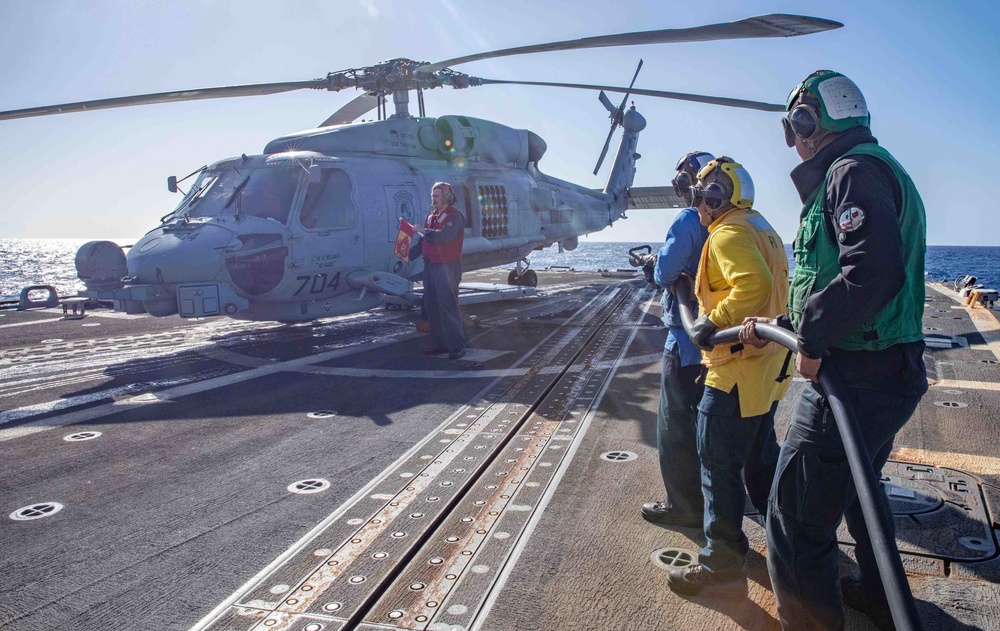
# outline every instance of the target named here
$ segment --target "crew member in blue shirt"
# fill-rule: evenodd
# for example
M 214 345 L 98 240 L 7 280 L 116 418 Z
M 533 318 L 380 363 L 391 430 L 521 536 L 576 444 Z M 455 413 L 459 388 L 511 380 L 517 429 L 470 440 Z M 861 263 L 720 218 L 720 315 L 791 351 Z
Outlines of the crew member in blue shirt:
M 666 493 L 666 500 L 648 502 L 641 507 L 642 517 L 649 522 L 666 526 L 701 527 L 703 522 L 703 503 L 700 462 L 696 444 L 697 407 L 702 395 L 702 352 L 693 345 L 682 326 L 677 304 L 678 299 L 669 291 L 663 291 L 663 320 L 668 332 L 662 358 L 662 374 L 657 425 L 657 441 L 661 473 Z M 668 231 L 665 243 L 658 253 L 652 275 L 655 284 L 667 290 L 682 273 L 695 276 L 708 231 L 701 223 L 696 209 L 691 207 L 691 186 L 695 184 L 698 172 L 715 158 L 709 153 L 697 151 L 686 155 L 678 161 L 672 183 L 676 194 L 690 206 L 680 211 Z M 692 313 L 697 313 L 697 302 L 691 302 Z

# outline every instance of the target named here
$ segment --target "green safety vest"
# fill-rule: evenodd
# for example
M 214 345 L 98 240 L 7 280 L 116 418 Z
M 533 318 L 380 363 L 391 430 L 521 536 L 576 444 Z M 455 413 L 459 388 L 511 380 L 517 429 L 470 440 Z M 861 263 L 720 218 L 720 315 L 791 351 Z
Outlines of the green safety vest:
M 839 248 L 836 242 L 827 236 L 824 222 L 828 221 L 823 210 L 830 172 L 840 159 L 853 155 L 870 155 L 881 159 L 893 169 L 902 191 L 902 208 L 899 218 L 904 250 L 905 282 L 898 294 L 870 320 L 835 343 L 832 347 L 849 351 L 878 351 L 894 345 L 923 339 L 922 322 L 925 295 L 924 262 L 926 243 L 926 223 L 923 203 L 910 177 L 888 151 L 877 144 L 856 145 L 832 163 L 822 184 L 809 195 L 803 206 L 800 224 L 793 247 L 796 265 L 790 288 L 788 309 L 792 324 L 798 330 L 806 303 L 810 296 L 824 288 L 842 271 L 839 262 Z

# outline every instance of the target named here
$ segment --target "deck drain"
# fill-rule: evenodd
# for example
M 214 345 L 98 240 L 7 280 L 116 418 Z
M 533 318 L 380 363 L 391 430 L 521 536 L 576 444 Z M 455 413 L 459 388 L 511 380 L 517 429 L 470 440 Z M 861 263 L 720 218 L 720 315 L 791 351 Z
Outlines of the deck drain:
M 9 517 L 13 520 L 21 521 L 25 521 L 38 519 L 52 515 L 58 512 L 63 508 L 62 504 L 54 502 L 44 502 L 23 507 L 11 513 Z
M 990 364 L 1000 364 L 1000 361 L 999 361 L 995 359 L 987 359 L 983 360 L 980 360 L 981 363 Z
M 336 416 L 337 414 L 336 412 L 328 410 L 321 410 L 308 413 L 307 416 L 308 418 L 317 419 L 321 419 L 330 418 Z
M 651 553 L 650 558 L 654 565 L 662 569 L 669 570 L 687 567 L 695 564 L 698 554 L 697 552 L 681 548 L 663 548 L 655 551 Z
M 81 432 L 65 436 L 63 440 L 70 442 L 74 442 L 91 440 L 101 436 L 102 432 L 90 431 L 85 432 Z
M 51 344 L 63 342 L 65 340 L 58 338 L 52 338 L 54 339 L 49 339 L 41 340 L 42 345 L 43 344 Z
M 963 402 L 949 401 L 937 401 L 933 404 L 940 407 L 953 408 L 962 408 L 967 407 L 967 404 Z
M 633 453 L 625 451 L 611 451 L 600 455 L 600 457 L 605 460 L 615 462 L 621 462 L 630 461 L 636 459 L 637 455 Z
M 290 492 L 298 494 L 308 494 L 320 492 L 330 487 L 329 481 L 322 479 L 306 479 L 291 484 L 286 488 Z

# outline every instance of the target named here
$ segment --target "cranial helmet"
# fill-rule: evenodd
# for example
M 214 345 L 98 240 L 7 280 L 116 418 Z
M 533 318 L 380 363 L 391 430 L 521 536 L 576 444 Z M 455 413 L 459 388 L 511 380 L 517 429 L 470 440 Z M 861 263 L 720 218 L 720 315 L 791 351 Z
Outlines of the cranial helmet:
M 791 91 L 786 101 L 787 116 L 782 119 L 786 142 L 790 148 L 794 145 L 795 137 L 814 142 L 829 132 L 839 133 L 858 126 L 870 126 L 870 116 L 864 96 L 854 82 L 842 74 L 828 70 L 819 70 L 813 73 Z
M 754 200 L 754 186 L 749 174 L 741 164 L 737 163 L 731 158 L 723 156 L 711 161 L 698 172 L 698 185 L 692 188 L 694 199 L 704 200 L 706 206 L 711 210 L 728 210 L 734 208 L 752 208 Z
M 698 172 L 705 166 L 716 158 L 711 154 L 706 152 L 696 151 L 687 154 L 678 161 L 675 169 L 677 173 L 672 181 L 674 191 L 678 196 L 685 197 L 690 194 L 690 188 L 695 184 Z
M 437 182 L 432 185 L 432 189 L 441 189 L 444 203 L 449 204 L 453 204 L 456 202 L 457 198 L 450 183 L 444 182 Z

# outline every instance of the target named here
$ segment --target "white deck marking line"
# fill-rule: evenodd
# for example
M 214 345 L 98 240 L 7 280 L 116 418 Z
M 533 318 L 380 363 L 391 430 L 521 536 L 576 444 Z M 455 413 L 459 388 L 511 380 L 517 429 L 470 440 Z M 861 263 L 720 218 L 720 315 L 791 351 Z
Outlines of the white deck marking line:
M 1000 391 L 1000 383 L 996 382 L 968 381 L 969 380 L 941 380 L 936 383 L 931 385 L 931 387 L 955 389 L 974 390 Z
M 535 507 L 533 515 L 525 526 L 517 543 L 504 562 L 504 567 L 483 603 L 471 626 L 469 631 L 479 631 L 497 600 L 539 522 L 573 460 L 590 426 L 605 395 L 617 373 L 619 365 L 615 365 L 611 370 L 601 389 L 596 395 L 577 433 L 544 493 Z M 619 361 L 626 354 L 639 330 L 640 322 L 635 322 L 630 335 L 619 354 Z
M 190 631 L 200 631 L 208 626 L 267 576 L 277 569 L 353 507 L 353 505 L 394 472 L 412 455 L 423 449 L 453 422 L 483 399 L 489 391 L 500 382 L 499 378 L 488 384 L 422 440 L 376 476 L 372 480 L 280 555 L 194 625 Z M 511 369 L 516 369 L 553 337 L 565 329 L 580 327 L 568 327 L 568 323 L 573 321 L 593 303 L 603 296 L 603 291 L 582 306 L 562 324 L 525 353 L 512 365 Z M 628 349 L 627 343 L 622 352 Z M 554 354 L 551 348 L 547 353 Z
M 64 321 L 62 317 L 57 318 L 48 318 L 15 323 L 12 323 L 0 325 L 0 328 L 4 328 L 19 327 L 50 322 Z

